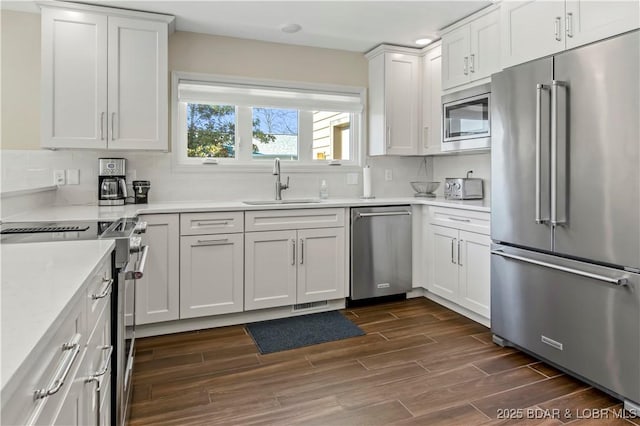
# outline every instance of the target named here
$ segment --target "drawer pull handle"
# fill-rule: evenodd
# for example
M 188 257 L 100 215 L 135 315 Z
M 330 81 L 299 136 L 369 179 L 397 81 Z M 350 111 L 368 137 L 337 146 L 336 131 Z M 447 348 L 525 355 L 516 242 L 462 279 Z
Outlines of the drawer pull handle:
M 471 219 L 465 219 L 452 217 L 448 217 L 448 219 L 455 221 L 468 223 L 471 222 Z
M 113 277 L 112 279 L 104 278 L 103 281 L 105 283 L 102 289 L 99 293 L 91 295 L 91 299 L 94 300 L 98 300 L 104 298 L 111 293 L 112 285 L 114 281 Z
M 300 264 L 304 264 L 304 239 L 301 238 L 300 241 Z
M 223 239 L 205 240 L 197 240 L 197 243 L 200 245 L 214 245 L 224 243 L 228 241 L 227 237 Z
M 292 238 L 291 240 L 292 246 L 292 260 L 291 265 L 295 265 L 296 263 L 296 240 Z
M 101 349 L 107 351 L 107 355 L 104 362 L 102 367 L 95 373 L 85 380 L 85 383 L 92 383 L 92 382 L 96 384 L 96 396 L 97 400 L 96 405 L 96 425 L 99 426 L 101 425 L 101 390 L 99 378 L 105 375 L 108 369 L 110 364 L 113 351 L 113 346 L 109 345 L 110 346 L 105 346 Z
M 228 225 L 229 221 L 223 221 L 215 220 L 217 221 L 211 220 L 213 221 L 202 221 L 196 222 L 196 226 L 200 227 L 211 226 L 224 226 Z
M 42 399 L 55 394 L 61 389 L 70 371 L 72 366 L 80 352 L 80 345 L 79 343 L 81 336 L 80 334 L 75 334 L 71 341 L 62 345 L 62 352 L 67 352 L 58 366 L 53 380 L 47 388 L 39 389 L 34 392 L 34 400 Z

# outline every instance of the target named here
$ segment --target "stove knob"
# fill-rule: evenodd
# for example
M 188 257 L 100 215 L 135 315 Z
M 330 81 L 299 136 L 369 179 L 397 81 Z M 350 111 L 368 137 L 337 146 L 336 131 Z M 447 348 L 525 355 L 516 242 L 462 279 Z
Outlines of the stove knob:
M 136 234 L 142 234 L 146 232 L 147 228 L 147 222 L 142 221 L 140 222 L 139 222 L 135 225 L 134 232 Z
M 447 182 L 445 185 L 446 190 L 447 189 L 450 189 L 451 188 L 451 184 Z
M 456 183 L 455 182 L 454 187 L 459 190 L 461 187 L 460 183 Z
M 129 240 L 129 249 L 130 253 L 137 253 L 141 251 L 142 247 L 142 241 L 141 237 L 131 237 Z

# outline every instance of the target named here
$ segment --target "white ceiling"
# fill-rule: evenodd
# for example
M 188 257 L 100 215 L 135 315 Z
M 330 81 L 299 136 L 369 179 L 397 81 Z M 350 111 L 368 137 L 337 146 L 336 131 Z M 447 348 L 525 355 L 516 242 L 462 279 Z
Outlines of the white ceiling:
M 491 1 L 269 1 L 144 1 L 111 0 L 86 2 L 91 3 L 152 12 L 176 15 L 176 30 L 187 31 L 282 43 L 365 52 L 381 43 L 387 43 L 412 46 L 415 39 L 424 36 L 436 37 L 438 30 L 488 5 Z M 2 8 L 36 12 L 38 8 L 33 1 L 1 1 Z M 279 29 L 284 25 L 293 23 L 301 25 L 303 30 L 294 34 L 286 34 Z

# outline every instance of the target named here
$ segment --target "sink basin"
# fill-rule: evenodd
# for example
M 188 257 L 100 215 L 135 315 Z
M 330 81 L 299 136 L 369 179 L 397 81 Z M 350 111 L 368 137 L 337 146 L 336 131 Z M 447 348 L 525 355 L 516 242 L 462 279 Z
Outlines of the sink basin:
M 244 204 L 251 205 L 267 205 L 290 204 L 301 204 L 316 203 L 320 203 L 320 199 L 288 199 L 284 200 L 269 200 L 247 201 L 243 201 Z

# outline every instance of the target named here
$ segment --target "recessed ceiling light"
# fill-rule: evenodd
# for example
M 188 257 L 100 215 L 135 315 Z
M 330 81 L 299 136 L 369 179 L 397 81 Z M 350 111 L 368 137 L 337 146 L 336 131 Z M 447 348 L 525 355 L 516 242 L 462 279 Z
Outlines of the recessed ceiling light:
M 303 28 L 298 24 L 293 23 L 289 24 L 285 24 L 280 28 L 282 32 L 289 33 L 294 33 L 298 32 Z
M 419 38 L 415 40 L 415 44 L 420 46 L 424 46 L 430 44 L 433 40 L 430 38 Z

